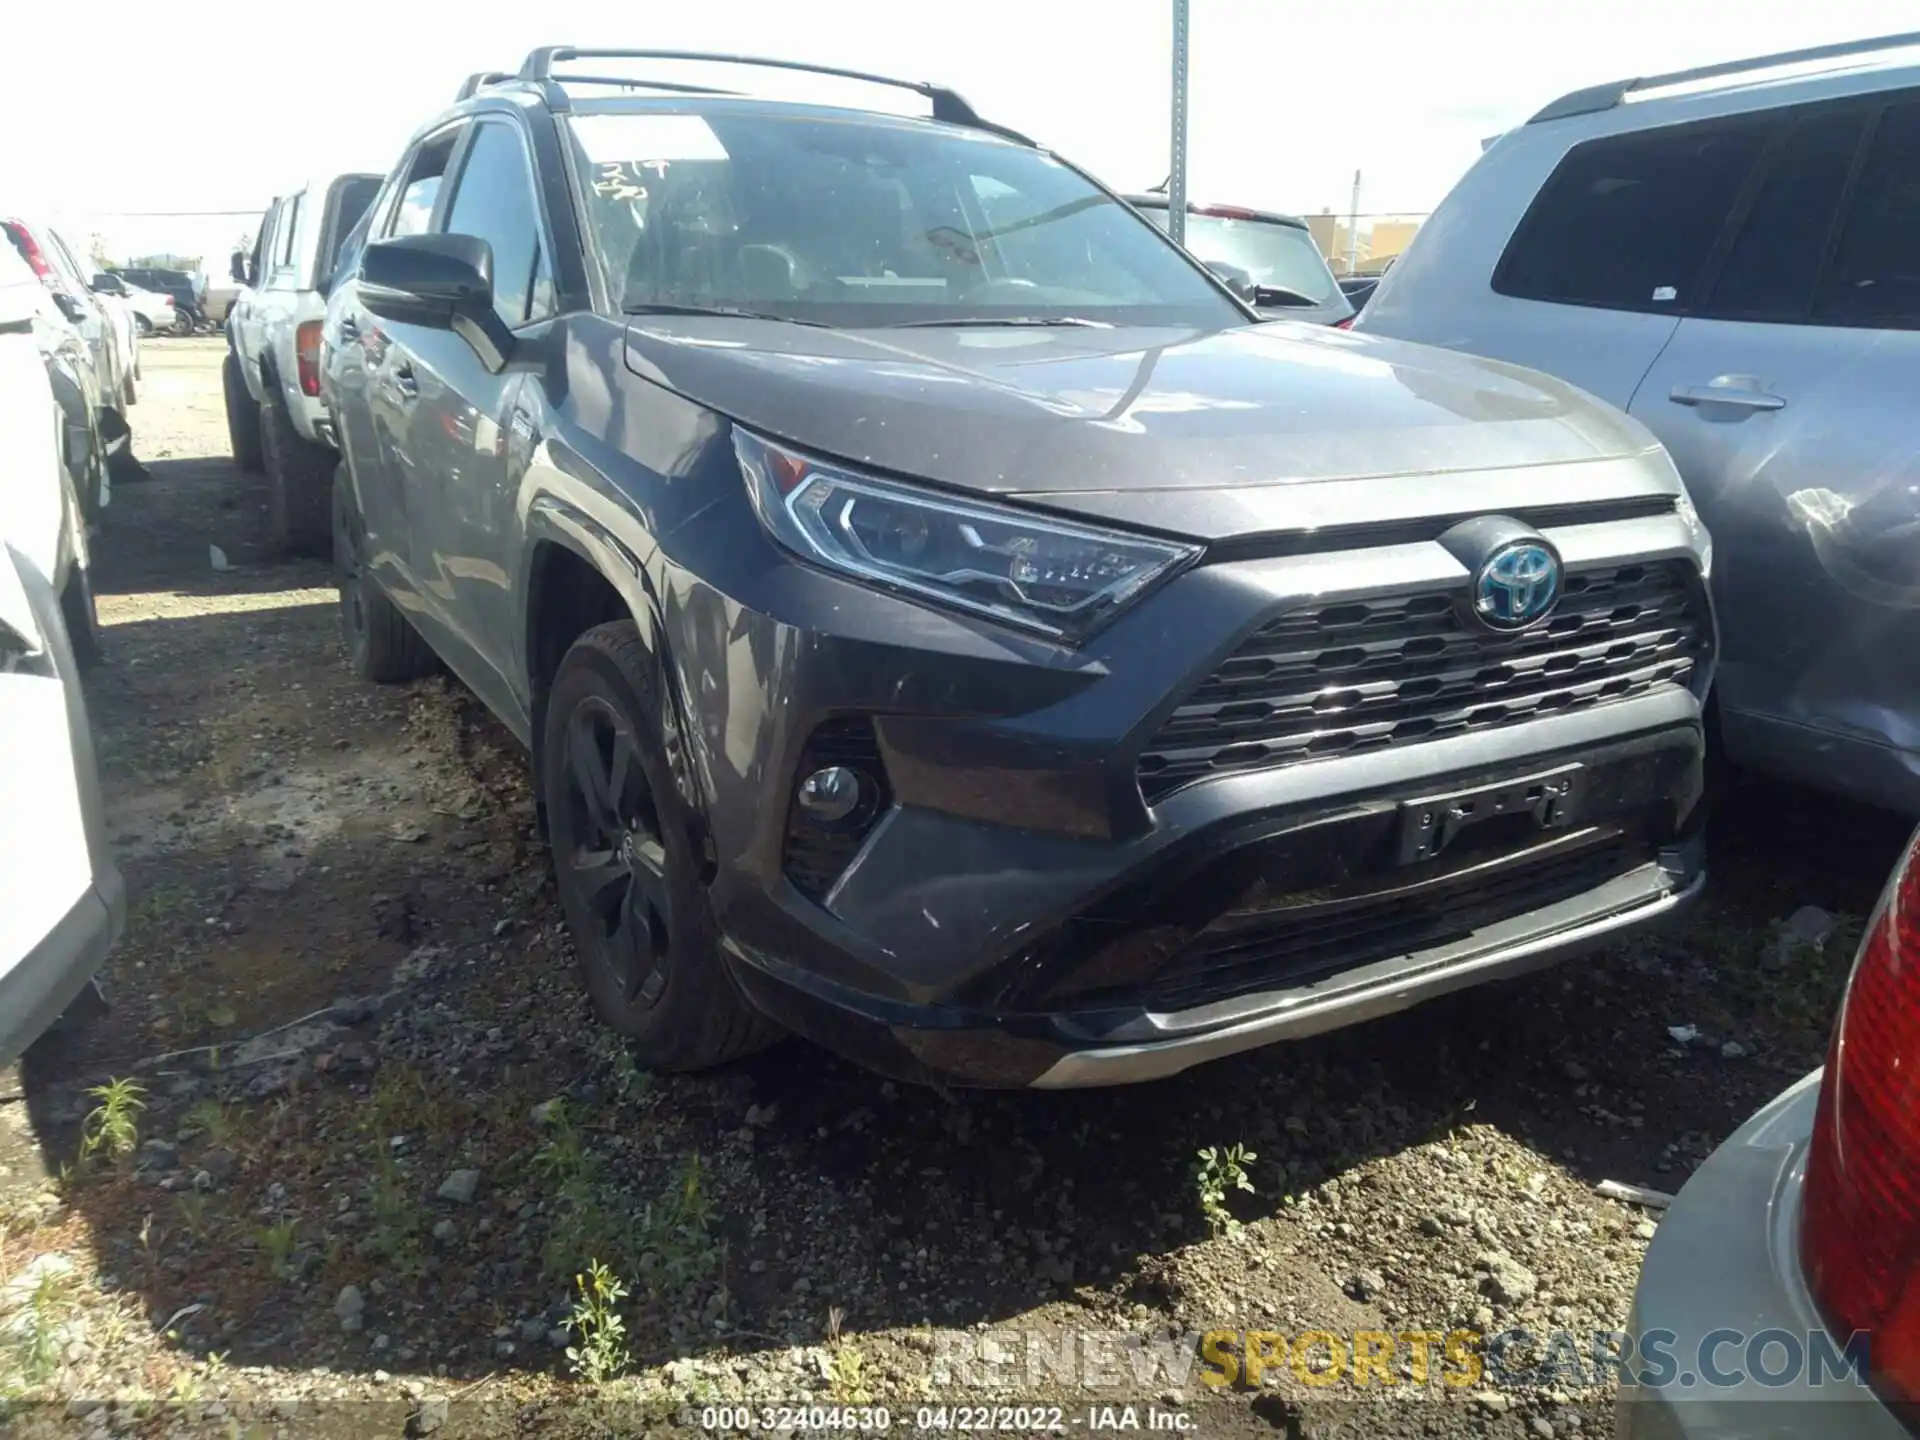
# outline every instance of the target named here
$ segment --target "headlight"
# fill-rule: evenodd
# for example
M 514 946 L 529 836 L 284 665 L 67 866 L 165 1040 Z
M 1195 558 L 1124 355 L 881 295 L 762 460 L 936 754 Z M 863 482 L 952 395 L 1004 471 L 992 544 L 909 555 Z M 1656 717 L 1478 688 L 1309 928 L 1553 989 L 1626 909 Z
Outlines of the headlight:
M 762 440 L 735 427 L 735 444 L 757 511 L 775 538 L 802 557 L 861 580 L 915 594 L 1061 640 L 1078 640 L 1139 595 L 1153 582 L 1197 556 L 1199 547 L 1117 533 L 989 503 L 963 500 L 834 466 Z

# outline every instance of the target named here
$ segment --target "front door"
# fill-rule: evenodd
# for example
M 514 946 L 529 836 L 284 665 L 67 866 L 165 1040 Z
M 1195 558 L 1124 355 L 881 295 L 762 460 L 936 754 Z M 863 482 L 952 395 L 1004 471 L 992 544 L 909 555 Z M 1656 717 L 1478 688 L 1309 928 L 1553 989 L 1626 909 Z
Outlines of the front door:
M 530 421 L 520 405 L 531 376 L 519 366 L 494 374 L 466 341 L 450 331 L 409 333 L 410 362 L 419 394 L 409 486 L 416 576 L 445 629 L 443 654 L 498 715 L 516 716 L 523 704 L 511 679 L 517 668 L 517 619 L 513 598 L 520 526 L 515 493 L 527 453 Z M 502 117 L 481 120 L 458 160 L 458 178 L 436 228 L 487 240 L 492 252 L 495 309 L 506 325 L 517 330 L 546 319 L 551 308 L 541 216 L 527 148 L 517 125 Z

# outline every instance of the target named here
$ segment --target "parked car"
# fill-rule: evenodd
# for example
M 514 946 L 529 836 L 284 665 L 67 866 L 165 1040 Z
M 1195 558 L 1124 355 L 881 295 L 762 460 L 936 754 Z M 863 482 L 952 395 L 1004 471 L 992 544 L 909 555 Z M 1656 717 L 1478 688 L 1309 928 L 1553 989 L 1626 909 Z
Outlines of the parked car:
M 416 135 L 374 204 L 368 240 L 329 298 L 321 387 L 342 445 L 333 542 L 350 660 L 370 680 L 415 676 L 442 658 L 530 749 L 565 911 L 597 1010 L 653 1067 L 708 1067 L 792 1028 L 891 1073 L 983 1085 L 1086 1085 L 1143 1080 L 1265 1043 L 1333 1028 L 1549 961 L 1669 915 L 1700 888 L 1701 710 L 1715 643 L 1700 533 L 1675 470 L 1644 429 L 1555 380 L 1489 362 L 1260 318 L 1131 206 L 943 88 L 828 72 L 925 96 L 930 119 L 714 94 L 597 95 L 567 70 L 676 63 L 648 52 L 540 49 L 513 78 L 483 77 Z M 782 62 L 732 60 L 749 79 Z
M 193 275 L 181 270 L 146 267 L 120 267 L 114 272 L 128 282 L 170 297 L 174 301 L 177 334 L 190 335 L 205 321 L 201 290 Z
M 1377 275 L 1343 277 L 1338 282 L 1355 314 L 1361 311 L 1376 289 L 1382 277 Z M 1351 328 L 1350 320 L 1344 328 Z
M 332 423 L 320 399 L 320 343 L 327 296 L 342 241 L 364 215 L 383 178 L 380 174 L 349 173 L 315 180 L 277 198 L 265 213 L 253 257 L 234 257 L 246 283 L 226 326 L 229 348 L 223 376 L 229 432 L 236 461 L 244 469 L 263 469 L 268 482 L 272 536 L 280 548 L 325 556 L 332 542 L 332 476 L 340 458 Z
M 1859 948 L 1825 1067 L 1801 1079 L 1752 1117 L 1693 1173 L 1662 1220 L 1646 1256 L 1627 1332 L 1663 1335 L 1666 1354 L 1627 1365 L 1619 1394 L 1616 1432 L 1621 1440 L 1663 1440 L 1732 1435 L 1768 1440 L 1809 1435 L 1905 1440 L 1920 1391 L 1920 1315 L 1911 1300 L 1920 1239 L 1920 985 L 1920 835 L 1916 835 L 1891 877 Z
M 106 844 L 94 756 L 77 663 L 63 612 L 76 575 L 84 585 L 87 535 L 61 451 L 61 415 L 34 333 L 44 296 L 35 275 L 6 247 L 0 247 L 0 470 L 9 482 L 0 488 L 0 735 L 0 936 L 0 1066 L 11 1062 L 58 1018 L 92 979 L 124 921 L 124 888 Z
M 1632 413 L 1667 445 L 1716 540 L 1714 586 L 1723 630 L 1716 708 L 1729 760 L 1920 815 L 1920 667 L 1888 661 L 1920 649 L 1920 489 L 1914 485 L 1912 394 L 1920 357 L 1920 48 L 1905 35 L 1600 86 L 1564 97 L 1492 143 L 1387 276 L 1353 327 L 1361 332 L 1437 343 L 1549 371 Z
M 129 281 L 122 275 L 112 272 L 94 274 L 92 288 L 98 293 L 118 297 L 130 305 L 135 317 L 137 331 L 141 335 L 172 331 L 178 327 L 179 319 L 173 298 L 169 295 L 149 290 Z
M 19 257 L 30 267 L 88 343 L 104 405 L 124 419 L 124 411 L 131 406 L 131 359 L 120 333 L 121 317 L 102 297 L 95 294 L 71 248 L 50 224 L 15 216 L 0 221 Z
M 67 460 L 80 491 L 87 521 L 98 521 L 109 503 L 111 472 L 130 456 L 131 432 L 124 413 L 129 401 L 121 382 L 113 319 L 80 280 L 49 226 L 17 219 L 0 221 L 15 254 L 39 280 L 42 289 L 33 327 L 66 421 Z
M 1231 282 L 1240 296 L 1267 316 L 1330 324 L 1345 321 L 1354 313 L 1305 223 L 1296 217 L 1238 206 L 1189 204 L 1185 225 L 1185 248 Z M 1168 196 L 1153 193 L 1127 196 L 1127 200 L 1159 228 L 1166 229 L 1169 210 Z

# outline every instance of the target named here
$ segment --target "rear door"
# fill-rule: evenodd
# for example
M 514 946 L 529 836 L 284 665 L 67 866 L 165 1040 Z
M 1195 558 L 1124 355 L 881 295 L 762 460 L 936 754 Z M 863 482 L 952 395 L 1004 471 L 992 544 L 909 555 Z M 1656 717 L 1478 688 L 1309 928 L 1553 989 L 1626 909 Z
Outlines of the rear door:
M 1874 746 L 1910 753 L 1897 772 L 1920 764 L 1920 493 L 1920 158 L 1920 94 L 1803 108 L 1789 116 L 1703 294 L 1645 379 L 1631 409 L 1671 451 L 1713 536 L 1723 650 L 1717 683 L 1730 754 L 1893 804 L 1897 798 L 1876 792 Z M 1865 759 L 1850 761 L 1837 739 L 1865 743 Z
M 1492 289 L 1505 300 L 1477 306 L 1476 330 L 1438 343 L 1544 370 L 1623 409 L 1695 300 L 1727 221 L 1739 204 L 1777 120 L 1765 114 L 1602 137 L 1574 147 L 1561 160 L 1525 214 L 1493 273 Z
M 260 363 L 265 343 L 266 291 L 270 283 L 273 258 L 278 252 L 280 218 L 287 206 L 293 203 L 292 196 L 275 200 L 264 216 L 255 249 L 253 282 L 236 300 L 232 317 L 232 326 L 237 352 L 248 375 L 250 389 L 263 398 L 266 393 Z

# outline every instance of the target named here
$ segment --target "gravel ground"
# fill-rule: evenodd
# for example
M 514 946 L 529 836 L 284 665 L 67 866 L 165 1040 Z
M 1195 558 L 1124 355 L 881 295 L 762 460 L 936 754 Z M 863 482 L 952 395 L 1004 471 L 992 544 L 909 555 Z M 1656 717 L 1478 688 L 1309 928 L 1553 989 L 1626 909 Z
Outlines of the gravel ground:
M 450 679 L 379 690 L 346 674 L 324 567 L 266 556 L 264 494 L 227 459 L 215 339 L 150 343 L 134 435 L 149 478 L 119 488 L 96 551 L 107 660 L 90 688 L 112 823 L 131 891 L 129 931 L 103 976 L 111 1006 L 53 1035 L 0 1083 L 0 1395 L 15 1398 L 17 1433 L 150 1434 L 586 1434 L 699 1429 L 703 1406 L 793 1404 L 889 1407 L 895 1429 L 979 1419 L 948 1407 L 1020 1401 L 1070 1430 L 1097 1428 L 1103 1405 L 1184 1414 L 1200 1433 L 1538 1436 L 1609 1433 L 1611 1394 L 1605 1370 L 1502 1376 L 1398 1342 L 1387 1382 L 1323 1384 L 1324 1341 L 1267 1370 L 1263 1385 L 1209 1386 L 1191 1360 L 1199 1332 L 1605 1332 L 1620 1327 L 1656 1216 L 1596 1195 L 1604 1178 L 1673 1190 L 1740 1118 L 1818 1060 L 1858 924 L 1907 830 L 1904 822 L 1784 789 L 1744 786 L 1716 825 L 1713 897 L 1674 933 L 1363 1027 L 1122 1092 L 943 1094 L 885 1083 L 797 1042 L 699 1079 L 643 1075 L 595 1028 L 579 993 L 515 743 Z M 599 1259 L 621 1282 L 618 1379 L 577 1379 L 574 1276 Z M 141 1086 L 129 1151 L 76 1158 L 109 1107 L 87 1091 L 113 1078 Z M 1210 1228 L 1194 1173 L 1198 1150 L 1251 1150 Z M 1779 922 L 1805 904 L 1835 917 L 1825 946 L 1782 945 Z

